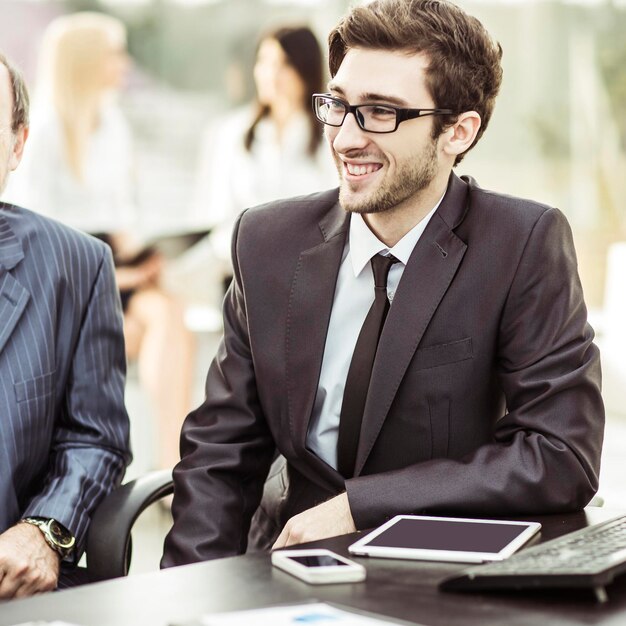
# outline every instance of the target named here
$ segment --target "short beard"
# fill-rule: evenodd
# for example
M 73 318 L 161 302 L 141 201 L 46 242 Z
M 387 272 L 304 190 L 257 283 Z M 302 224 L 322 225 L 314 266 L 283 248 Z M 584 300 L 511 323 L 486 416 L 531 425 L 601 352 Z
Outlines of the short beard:
M 343 209 L 348 212 L 363 214 L 386 212 L 393 209 L 429 186 L 438 173 L 437 150 L 437 140 L 432 140 L 421 152 L 405 162 L 400 166 L 392 180 L 383 183 L 370 196 L 360 199 L 351 199 L 345 191 L 345 186 L 349 184 L 342 178 L 344 164 L 336 158 L 337 165 L 340 170 L 341 182 L 339 200 Z

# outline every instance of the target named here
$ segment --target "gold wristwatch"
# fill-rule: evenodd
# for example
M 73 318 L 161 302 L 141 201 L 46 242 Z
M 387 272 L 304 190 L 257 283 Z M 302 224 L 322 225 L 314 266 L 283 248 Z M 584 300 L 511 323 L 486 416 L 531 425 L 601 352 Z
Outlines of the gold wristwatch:
M 37 526 L 42 533 L 48 545 L 64 559 L 70 555 L 75 545 L 75 537 L 57 521 L 51 518 L 32 517 L 28 517 L 21 520 L 21 522 L 31 524 Z

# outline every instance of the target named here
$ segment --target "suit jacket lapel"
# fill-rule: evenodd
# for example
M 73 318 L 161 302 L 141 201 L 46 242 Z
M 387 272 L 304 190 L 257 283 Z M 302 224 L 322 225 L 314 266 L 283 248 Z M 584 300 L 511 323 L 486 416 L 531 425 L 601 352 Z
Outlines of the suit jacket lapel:
M 410 257 L 397 290 L 380 339 L 379 349 L 372 373 L 366 406 L 364 412 L 355 470 L 355 475 L 359 475 L 381 429 L 402 379 L 431 319 L 450 284 L 465 253 L 467 246 L 452 230 L 462 219 L 467 209 L 467 185 L 453 174 L 447 192 L 439 208 L 432 218 Z
M 12 333 L 23 312 L 30 297 L 29 292 L 7 271 L 14 268 L 24 257 L 22 245 L 5 218 L 0 211 L 0 353 Z M 7 205 L 0 204 L 0 209 L 5 210 Z
M 337 203 L 319 224 L 324 239 L 320 244 L 301 253 L 292 285 L 286 334 L 286 364 L 289 431 L 300 456 L 310 456 L 309 461 L 327 467 L 322 461 L 306 449 L 305 440 L 316 394 L 337 277 L 342 257 L 349 218 Z

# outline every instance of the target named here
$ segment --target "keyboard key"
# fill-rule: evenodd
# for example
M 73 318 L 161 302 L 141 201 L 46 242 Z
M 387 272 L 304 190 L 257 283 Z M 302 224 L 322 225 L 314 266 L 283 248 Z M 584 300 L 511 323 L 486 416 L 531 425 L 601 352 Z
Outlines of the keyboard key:
M 482 591 L 502 589 L 589 587 L 593 590 L 599 602 L 606 602 L 607 596 L 604 586 L 612 582 L 615 577 L 626 572 L 626 514 L 615 519 L 568 534 L 558 538 L 523 550 L 504 561 L 475 566 L 445 580 L 440 583 L 440 588 L 445 591 Z

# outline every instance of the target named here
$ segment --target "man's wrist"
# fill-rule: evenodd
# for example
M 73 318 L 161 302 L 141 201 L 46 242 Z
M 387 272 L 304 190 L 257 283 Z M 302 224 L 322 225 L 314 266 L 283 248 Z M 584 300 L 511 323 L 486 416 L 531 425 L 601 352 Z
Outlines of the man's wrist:
M 35 517 L 27 517 L 20 520 L 20 523 L 24 523 L 36 526 L 42 534 L 44 539 L 50 548 L 56 552 L 62 560 L 68 558 L 72 555 L 75 544 L 75 538 L 67 529 L 53 518 Z

